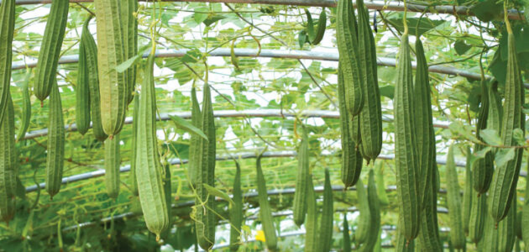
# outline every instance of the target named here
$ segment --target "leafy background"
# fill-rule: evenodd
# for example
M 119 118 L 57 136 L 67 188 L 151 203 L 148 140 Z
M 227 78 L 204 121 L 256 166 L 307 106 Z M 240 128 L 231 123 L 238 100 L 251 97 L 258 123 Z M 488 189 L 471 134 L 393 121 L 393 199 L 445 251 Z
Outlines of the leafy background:
M 160 114 L 190 111 L 190 90 L 194 84 L 200 89 L 205 78 L 205 64 L 209 66 L 208 79 L 214 90 L 214 110 L 280 109 L 295 114 L 310 130 L 311 163 L 316 185 L 323 185 L 323 167 L 331 168 L 332 185 L 340 185 L 340 159 L 339 120 L 330 118 L 304 118 L 300 112 L 318 110 L 337 111 L 336 76 L 337 62 L 272 58 L 251 58 L 213 57 L 201 52 L 221 48 L 239 48 L 336 52 L 335 25 L 335 8 L 328 8 L 246 4 L 160 2 L 155 5 L 157 13 L 153 16 L 153 5 L 143 3 L 137 16 L 140 24 L 139 47 L 150 44 L 149 25 L 158 21 L 158 29 L 155 35 L 158 49 L 189 49 L 188 54 L 179 58 L 157 58 L 155 74 L 158 110 Z M 63 185 L 60 193 L 52 201 L 44 190 L 21 194 L 17 204 L 17 216 L 9 225 L 0 223 L 0 251 L 55 251 L 59 248 L 69 251 L 152 251 L 171 248 L 156 243 L 145 227 L 138 201 L 128 190 L 128 173 L 121 173 L 121 194 L 115 202 L 106 195 L 103 176 Z M 502 93 L 506 64 L 506 38 L 500 3 L 490 0 L 469 1 L 459 0 L 456 5 L 471 6 L 474 16 L 426 13 L 418 27 L 430 65 L 442 65 L 479 74 L 481 70 L 479 60 L 482 54 L 483 71 L 499 80 Z M 447 128 L 436 128 L 438 156 L 443 159 L 449 143 L 458 142 L 457 159 L 464 160 L 464 148 L 472 137 L 479 106 L 479 81 L 449 75 L 430 73 L 434 120 L 451 126 Z M 295 151 L 299 140 L 296 119 L 287 117 L 246 118 L 217 118 L 217 154 L 237 156 L 241 153 L 254 153 L 266 146 L 269 151 Z M 49 5 L 18 5 L 14 44 L 14 62 L 31 62 L 37 59 L 45 23 L 48 19 Z M 167 243 L 175 249 L 188 249 L 194 242 L 192 205 L 186 204 L 194 198 L 187 185 L 184 165 L 171 165 L 174 227 Z M 76 132 L 67 132 L 64 177 L 103 169 L 103 147 L 89 131 L 84 137 Z M 46 136 L 18 141 L 17 146 L 20 153 L 20 178 L 24 187 L 45 181 Z M 404 13 L 391 11 L 376 12 L 377 57 L 396 58 Z M 168 160 L 176 158 L 188 159 L 189 135 L 170 121 L 159 121 L 157 132 L 163 158 Z M 297 165 L 295 157 L 263 159 L 268 190 L 294 188 Z M 388 230 L 382 232 L 382 243 L 389 244 L 393 238 L 398 209 L 392 187 L 396 184 L 392 161 L 377 160 L 376 164 L 364 167 L 366 171 L 374 166 L 383 171 L 390 202 L 383 210 L 382 223 Z M 67 33 L 62 49 L 62 56 L 77 55 L 82 24 L 94 9 L 92 3 L 72 4 L 68 19 Z M 69 125 L 75 123 L 75 89 L 77 74 L 77 64 L 62 64 L 58 71 L 65 123 Z M 356 193 L 351 191 L 335 192 L 335 248 L 340 247 L 343 212 L 349 209 L 348 218 L 356 223 Z M 303 33 L 307 28 L 307 19 L 304 9 L 310 11 L 316 20 L 322 10 L 327 12 L 327 30 L 321 45 L 303 43 Z M 292 205 L 292 194 L 279 194 L 270 198 L 281 232 L 298 231 L 288 213 Z M 392 101 L 396 72 L 394 67 L 378 66 L 379 83 L 383 97 L 383 116 L 393 116 Z M 527 21 L 513 21 L 520 65 L 527 81 L 529 64 L 529 34 Z M 32 86 L 34 69 L 29 68 L 13 71 L 11 90 L 17 115 L 22 115 L 22 86 L 27 73 Z M 245 198 L 246 220 L 243 234 L 252 239 L 261 228 L 257 217 L 258 204 L 255 198 Z M 235 171 L 234 161 L 218 161 L 216 171 L 216 187 L 229 193 Z M 48 103 L 42 105 L 32 96 L 32 113 L 30 131 L 47 128 Z M 251 159 L 241 160 L 243 192 L 255 192 L 255 161 Z M 131 125 L 126 125 L 121 134 L 122 166 L 130 163 Z M 389 121 L 383 123 L 384 135 L 383 155 L 393 155 L 393 124 Z M 285 251 L 302 251 L 303 235 L 281 239 L 280 246 Z M 227 243 L 230 225 L 223 219 L 217 229 L 217 244 Z M 453 1 L 427 1 L 415 3 L 428 6 L 453 5 Z M 439 225 L 444 228 L 448 226 L 448 215 L 439 213 Z M 409 14 L 410 27 L 416 27 L 420 13 Z M 227 219 L 227 204 L 219 203 L 218 213 Z M 244 248 L 262 250 L 262 243 L 247 243 Z M 446 207 L 446 194 L 440 193 L 438 201 L 441 209 Z M 514 7 L 522 11 L 528 1 L 516 1 Z M 522 179 L 518 185 L 518 195 L 522 196 L 526 182 Z M 444 166 L 439 166 L 442 188 L 444 188 Z M 460 183 L 464 182 L 464 169 L 459 169 Z M 142 82 L 141 61 L 137 81 Z M 127 218 L 107 218 L 127 214 Z M 447 232 L 441 232 L 442 239 L 446 239 Z M 132 104 L 127 113 L 132 117 Z M 95 34 L 95 22 L 90 28 Z M 21 124 L 17 116 L 17 127 Z

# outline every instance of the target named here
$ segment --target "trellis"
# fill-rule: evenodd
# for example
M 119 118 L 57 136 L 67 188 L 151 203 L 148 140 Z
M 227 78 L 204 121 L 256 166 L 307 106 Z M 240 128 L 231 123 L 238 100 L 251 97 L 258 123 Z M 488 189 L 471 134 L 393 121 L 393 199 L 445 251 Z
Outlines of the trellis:
M 222 3 L 258 4 L 275 5 L 311 6 L 316 7 L 336 7 L 336 0 L 163 0 L 163 2 L 199 2 Z M 413 12 L 421 12 L 428 11 L 426 12 L 460 15 L 475 15 L 469 6 L 432 6 L 416 4 L 407 4 L 407 10 Z M 379 1 L 370 1 L 365 3 L 366 7 L 369 9 L 384 11 L 405 11 L 403 2 L 397 1 L 399 3 Z M 51 0 L 17 0 L 16 3 L 22 5 L 38 4 L 51 3 Z M 516 10 L 509 10 L 509 18 L 515 20 L 524 19 L 522 13 Z M 93 0 L 70 0 L 71 3 L 93 2 Z M 146 2 L 149 0 L 140 0 Z

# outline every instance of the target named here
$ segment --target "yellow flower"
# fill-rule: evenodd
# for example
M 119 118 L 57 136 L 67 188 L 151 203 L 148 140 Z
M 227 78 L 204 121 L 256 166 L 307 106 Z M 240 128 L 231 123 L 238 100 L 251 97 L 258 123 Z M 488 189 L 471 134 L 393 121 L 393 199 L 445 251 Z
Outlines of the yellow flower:
M 259 230 L 257 231 L 256 240 L 264 242 L 266 241 L 265 238 L 264 232 L 261 230 Z

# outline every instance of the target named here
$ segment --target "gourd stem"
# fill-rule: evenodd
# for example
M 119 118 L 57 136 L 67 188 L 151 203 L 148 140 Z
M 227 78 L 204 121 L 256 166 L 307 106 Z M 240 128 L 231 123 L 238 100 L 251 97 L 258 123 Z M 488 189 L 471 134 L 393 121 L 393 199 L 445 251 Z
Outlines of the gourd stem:
M 408 1 L 404 0 L 404 16 L 403 20 L 404 30 L 404 34 L 408 34 L 408 30 L 407 17 L 407 10 L 408 10 L 407 6 L 407 2 Z
M 506 25 L 507 31 L 510 34 L 512 34 L 512 30 L 511 25 L 509 21 L 507 5 L 508 5 L 508 1 L 506 0 L 504 0 L 504 17 Z

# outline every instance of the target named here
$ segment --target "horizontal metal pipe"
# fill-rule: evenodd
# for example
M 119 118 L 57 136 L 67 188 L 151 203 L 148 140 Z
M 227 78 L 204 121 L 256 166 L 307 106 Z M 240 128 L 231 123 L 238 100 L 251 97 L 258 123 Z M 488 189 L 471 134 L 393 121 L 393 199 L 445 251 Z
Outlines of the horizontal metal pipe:
M 337 111 L 323 110 L 302 111 L 301 113 L 283 111 L 279 109 L 261 109 L 259 110 L 244 110 L 240 111 L 232 110 L 224 110 L 214 111 L 214 116 L 218 118 L 226 118 L 249 117 L 267 118 L 268 117 L 294 118 L 297 116 L 319 118 L 339 118 L 339 114 Z M 163 114 L 157 120 L 164 121 L 170 120 L 170 116 L 178 116 L 185 119 L 191 119 L 191 112 L 177 112 L 173 113 Z M 48 128 L 37 130 L 27 132 L 26 135 L 21 139 L 32 139 L 45 136 L 48 134 Z M 445 122 L 434 122 L 434 127 L 441 128 L 448 128 L 449 124 Z M 75 123 L 65 126 L 65 131 L 77 131 L 77 125 Z M 393 122 L 393 116 L 384 116 L 383 120 L 387 122 Z M 125 119 L 125 124 L 131 124 L 133 120 L 132 116 Z
M 250 4 L 286 5 L 301 6 L 326 7 L 336 7 L 336 0 L 161 0 L 164 2 L 200 2 L 223 3 Z M 443 14 L 462 15 L 475 16 L 475 14 L 470 7 L 464 6 L 454 6 L 448 5 L 432 6 L 408 3 L 407 7 L 408 11 L 415 12 L 441 13 Z M 368 9 L 384 11 L 404 11 L 404 6 L 402 1 L 390 1 L 386 2 L 382 1 L 366 1 L 365 5 Z M 51 0 L 16 0 L 16 4 L 20 5 L 39 4 L 46 4 L 51 3 Z M 509 19 L 518 20 L 523 19 L 523 13 L 513 10 L 509 10 Z M 74 3 L 93 2 L 93 0 L 70 0 L 70 3 Z M 139 0 L 144 2 L 147 0 Z
M 62 178 L 62 184 L 65 184 L 89 179 L 94 178 L 101 177 L 105 175 L 105 169 L 101 169 L 96 171 L 79 174 Z M 293 157 L 297 156 L 297 151 L 270 151 L 264 153 L 263 157 L 267 158 L 278 157 Z M 241 153 L 237 155 L 229 156 L 217 156 L 216 159 L 218 161 L 229 160 L 233 157 L 243 159 L 250 159 L 255 158 L 258 156 L 254 153 L 247 152 L 249 153 Z M 170 164 L 175 165 L 188 163 L 188 160 L 181 160 L 176 158 L 169 160 Z M 393 160 L 395 155 L 381 155 L 377 158 L 384 160 Z M 456 166 L 461 167 L 465 167 L 467 161 L 460 160 L 456 160 Z M 120 173 L 129 172 L 130 170 L 130 165 L 126 165 L 120 168 Z M 26 187 L 26 192 L 32 192 L 37 190 L 37 185 L 34 185 Z M 437 163 L 442 165 L 446 165 L 446 159 L 437 157 Z M 524 177 L 528 174 L 524 171 L 520 171 L 520 175 Z M 43 182 L 39 184 L 40 188 L 45 188 L 45 183 Z M 396 190 L 390 186 L 386 189 L 391 190 Z M 343 188 L 335 187 L 339 190 L 343 190 Z M 444 189 L 439 191 L 443 193 Z M 290 189 L 293 193 L 294 189 Z M 331 154 L 324 154 L 327 155 L 333 155 Z M 273 191 L 270 192 L 273 194 Z
M 332 61 L 339 61 L 339 55 L 337 51 L 313 51 L 291 50 L 280 50 L 264 49 L 259 52 L 257 49 L 234 49 L 235 55 L 238 57 L 251 57 L 276 58 L 299 59 L 313 60 Z M 453 67 L 435 65 L 428 68 L 430 72 L 464 77 L 477 80 L 481 80 L 481 74 L 467 71 Z M 186 49 L 182 49 L 180 50 L 160 50 L 156 52 L 156 57 L 164 58 L 169 57 L 183 57 L 189 51 Z M 31 61 L 21 62 L 14 62 L 12 65 L 12 69 L 16 70 L 36 67 L 37 63 L 36 59 Z M 209 56 L 220 57 L 231 57 L 231 49 L 227 48 L 219 48 L 209 52 Z M 396 67 L 396 59 L 384 57 L 377 57 L 377 64 L 380 66 L 385 66 Z M 59 64 L 72 64 L 78 62 L 78 55 L 69 55 L 60 57 Z M 416 69 L 416 62 L 412 62 L 412 67 Z M 529 89 L 529 83 L 524 83 L 525 87 Z M 142 56 L 147 58 L 148 54 L 147 53 Z M 491 78 L 491 76 L 486 76 L 486 78 Z

